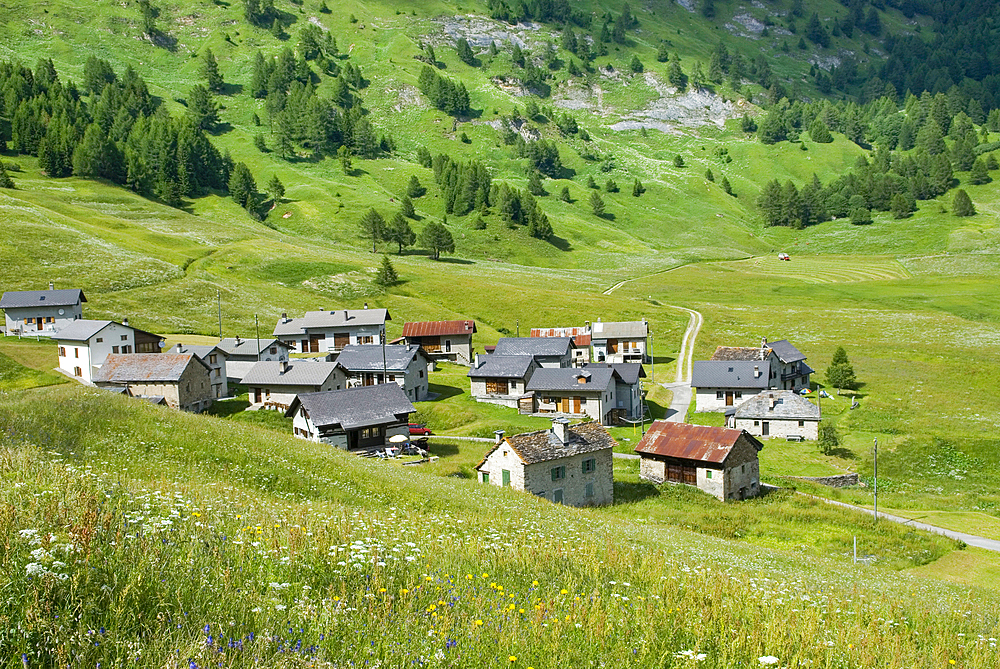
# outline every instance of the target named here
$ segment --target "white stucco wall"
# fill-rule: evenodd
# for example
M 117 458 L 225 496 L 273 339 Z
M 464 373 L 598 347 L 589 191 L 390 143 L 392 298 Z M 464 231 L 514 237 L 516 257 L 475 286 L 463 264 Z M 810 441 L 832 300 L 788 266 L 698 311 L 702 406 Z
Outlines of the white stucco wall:
M 109 354 L 116 353 L 135 353 L 134 331 L 131 327 L 116 323 L 111 323 L 93 336 L 86 342 L 61 340 L 56 336 L 57 351 L 65 350 L 65 355 L 58 355 L 58 367 L 69 375 L 89 383 L 93 383 L 93 376 Z M 73 369 L 77 366 L 81 367 L 82 375 L 76 376 Z
M 486 391 L 486 379 L 482 378 L 470 378 L 470 394 L 479 402 L 483 402 L 496 404 L 513 408 L 518 408 L 518 398 L 525 393 L 525 381 L 517 379 L 507 379 L 508 383 L 508 392 L 506 395 L 488 394 Z
M 743 389 L 736 390 L 732 389 L 710 388 L 696 388 L 696 411 L 724 411 L 731 406 L 735 406 L 759 393 L 761 390 Z M 726 406 L 725 392 L 733 392 L 734 396 L 733 405 Z M 723 394 L 722 398 L 717 398 L 717 393 L 721 391 Z
M 790 435 L 797 435 L 809 440 L 818 440 L 818 420 L 802 420 L 803 425 L 799 425 L 800 421 L 769 418 L 749 419 L 735 418 L 735 428 L 746 430 L 749 434 L 759 437 L 763 436 L 763 423 L 767 421 L 769 428 L 768 437 L 785 438 Z
M 69 324 L 74 320 L 82 318 L 82 304 L 78 303 L 71 306 L 62 306 L 18 307 L 5 309 L 5 318 L 6 332 L 9 334 L 16 331 L 22 334 L 52 334 Z M 25 323 L 26 318 L 36 319 L 40 317 L 44 320 L 40 327 L 37 322 Z M 44 322 L 47 318 L 53 318 L 53 323 Z

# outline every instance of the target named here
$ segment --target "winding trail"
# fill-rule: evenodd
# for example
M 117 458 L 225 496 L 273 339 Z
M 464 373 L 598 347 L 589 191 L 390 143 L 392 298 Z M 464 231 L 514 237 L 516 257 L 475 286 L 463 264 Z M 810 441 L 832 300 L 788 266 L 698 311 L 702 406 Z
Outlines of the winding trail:
M 684 422 L 691 402 L 692 394 L 692 389 L 690 384 L 693 366 L 694 343 L 704 321 L 702 314 L 695 310 L 674 305 L 664 305 L 689 313 L 689 323 L 683 335 L 681 344 L 677 358 L 677 365 L 674 383 L 661 384 L 672 391 L 672 400 L 665 416 L 666 420 L 672 422 Z

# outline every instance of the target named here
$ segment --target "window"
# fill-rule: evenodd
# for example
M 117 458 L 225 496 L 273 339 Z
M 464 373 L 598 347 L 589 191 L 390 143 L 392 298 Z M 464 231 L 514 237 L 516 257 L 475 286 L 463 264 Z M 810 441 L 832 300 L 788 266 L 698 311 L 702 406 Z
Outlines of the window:
M 753 424 L 755 427 L 759 426 L 759 420 L 755 420 L 753 423 Z
M 365 344 L 373 344 L 374 340 L 373 336 L 368 335 L 370 336 L 365 336 L 359 337 L 360 342 L 358 343 Z
M 382 428 L 379 426 L 362 429 L 360 435 L 361 439 L 373 439 L 382 436 Z
M 583 460 L 582 465 L 582 473 L 590 473 L 596 471 L 596 459 L 594 458 Z
M 594 488 L 593 483 L 588 483 L 586 486 L 585 493 L 585 497 L 590 498 L 594 496 Z
M 74 348 L 74 356 L 75 358 L 79 358 L 79 348 Z
M 805 421 L 803 420 L 799 420 L 798 422 L 798 426 L 800 427 L 804 427 L 805 423 Z
M 562 504 L 563 500 L 563 489 L 557 489 L 553 491 L 553 502 Z
M 743 393 L 740 391 L 736 391 L 735 394 L 735 399 L 742 399 Z
M 551 480 L 556 481 L 565 479 L 565 466 L 559 466 L 551 469 Z
M 98 337 L 96 340 L 97 343 L 103 343 L 103 341 L 104 341 L 102 337 Z
M 394 374 L 390 374 L 389 376 L 388 374 L 388 381 L 391 382 L 395 382 L 396 379 Z
M 503 395 L 508 394 L 509 390 L 507 379 L 486 379 L 486 390 L 487 394 L 498 394 Z
M 418 375 L 420 379 L 424 378 L 424 371 L 422 370 L 420 370 Z
M 724 398 L 724 392 L 720 390 L 716 392 L 716 399 L 721 400 L 725 399 Z
M 113 352 L 114 354 L 118 354 L 120 351 L 120 347 L 118 346 L 113 346 Z
M 121 341 L 128 341 L 128 335 L 121 335 Z
M 482 482 L 485 483 L 489 483 L 490 481 L 490 476 L 489 472 L 483 472 L 482 475 Z
M 60 346 L 58 350 L 59 351 L 58 355 L 61 357 L 65 357 L 66 356 L 66 352 L 65 347 L 61 346 Z
M 209 360 L 210 364 L 214 364 L 213 365 L 217 363 L 217 356 L 216 354 L 212 354 L 209 356 Z
M 78 377 L 82 377 L 82 370 L 81 368 L 77 366 L 78 367 L 74 367 L 74 375 Z
M 451 352 L 451 341 L 446 339 L 445 344 L 445 351 L 447 352 Z
M 277 354 L 277 347 L 271 347 L 269 350 L 272 355 Z
M 706 470 L 706 479 L 712 479 L 713 475 L 712 471 L 710 470 Z

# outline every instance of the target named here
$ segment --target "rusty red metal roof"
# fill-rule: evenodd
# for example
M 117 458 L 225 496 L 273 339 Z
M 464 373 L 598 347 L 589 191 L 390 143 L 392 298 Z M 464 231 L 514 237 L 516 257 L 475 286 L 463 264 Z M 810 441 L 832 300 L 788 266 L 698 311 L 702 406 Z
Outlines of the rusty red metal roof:
M 572 338 L 574 347 L 588 347 L 591 343 L 591 336 L 587 327 L 561 327 L 559 328 L 532 328 L 530 332 L 530 337 L 568 337 Z
M 637 453 L 722 464 L 745 431 L 720 427 L 693 425 L 658 420 L 653 422 L 649 430 L 636 447 Z
M 456 321 L 412 322 L 408 322 L 404 324 L 403 333 L 403 337 L 443 336 L 452 335 L 462 335 L 471 334 L 477 332 L 475 322 L 471 320 L 458 320 Z

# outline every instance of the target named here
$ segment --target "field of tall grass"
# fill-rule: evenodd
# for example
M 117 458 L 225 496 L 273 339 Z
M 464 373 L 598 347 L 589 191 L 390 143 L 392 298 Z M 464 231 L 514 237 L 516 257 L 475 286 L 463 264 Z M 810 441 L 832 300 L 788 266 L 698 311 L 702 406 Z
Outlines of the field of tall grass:
M 995 667 L 1000 657 L 996 649 L 1000 600 L 994 593 L 776 550 L 765 550 L 593 511 L 561 508 L 523 494 L 359 459 L 259 427 L 174 411 L 71 386 L 0 396 L 0 574 L 0 643 L 6 666 L 330 666 L 562 667 L 566 666 L 721 667 Z

